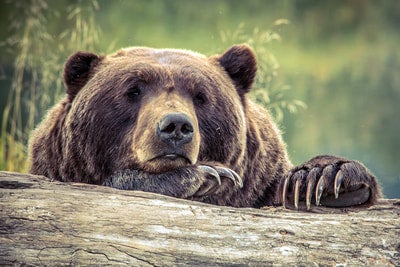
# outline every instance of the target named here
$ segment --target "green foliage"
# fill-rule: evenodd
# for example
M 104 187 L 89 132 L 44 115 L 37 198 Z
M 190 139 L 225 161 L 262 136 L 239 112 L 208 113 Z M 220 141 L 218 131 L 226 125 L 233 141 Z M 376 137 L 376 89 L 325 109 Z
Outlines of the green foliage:
M 287 94 L 291 88 L 290 86 L 279 81 L 278 77 L 280 65 L 277 59 L 269 48 L 272 42 L 281 40 L 281 37 L 276 29 L 288 24 L 289 24 L 289 21 L 285 19 L 280 19 L 275 21 L 269 29 L 263 31 L 258 28 L 254 28 L 250 34 L 245 30 L 245 26 L 242 22 L 234 31 L 221 31 L 221 37 L 222 41 L 225 46 L 229 46 L 233 43 L 246 43 L 253 48 L 258 58 L 258 69 L 255 83 L 251 92 L 250 97 L 260 104 L 266 107 L 273 112 L 277 121 L 282 121 L 285 108 L 291 113 L 296 113 L 299 108 L 306 108 L 306 104 L 300 100 L 290 98 Z
M 98 40 L 99 29 L 95 21 L 95 12 L 98 7 L 97 2 L 93 0 L 83 7 L 79 3 L 69 4 L 66 8 L 67 12 L 66 17 L 62 16 L 58 12 L 51 9 L 45 0 L 16 0 L 11 3 L 14 7 L 12 16 L 18 16 L 22 20 L 12 20 L 10 27 L 15 33 L 1 43 L 1 47 L 16 55 L 14 62 L 11 88 L 6 106 L 4 108 L 1 128 L 0 145 L 2 149 L 0 157 L 0 167 L 12 171 L 21 171 L 26 169 L 26 158 L 27 152 L 25 148 L 29 134 L 40 118 L 44 115 L 44 111 L 50 107 L 61 94 L 63 90 L 62 69 L 66 56 L 74 51 L 82 49 L 93 49 Z M 57 34 L 53 33 L 48 18 L 64 20 L 73 25 Z

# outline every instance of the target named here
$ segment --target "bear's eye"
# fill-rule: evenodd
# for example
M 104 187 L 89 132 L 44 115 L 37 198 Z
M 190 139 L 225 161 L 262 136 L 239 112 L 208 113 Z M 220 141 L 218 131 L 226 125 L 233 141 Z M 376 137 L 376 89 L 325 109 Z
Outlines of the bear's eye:
M 127 90 L 126 95 L 129 99 L 134 100 L 135 100 L 141 95 L 142 91 L 141 87 L 137 85 L 132 87 Z
M 205 94 L 201 92 L 197 93 L 194 97 L 194 100 L 195 104 L 201 105 L 205 104 L 207 100 Z

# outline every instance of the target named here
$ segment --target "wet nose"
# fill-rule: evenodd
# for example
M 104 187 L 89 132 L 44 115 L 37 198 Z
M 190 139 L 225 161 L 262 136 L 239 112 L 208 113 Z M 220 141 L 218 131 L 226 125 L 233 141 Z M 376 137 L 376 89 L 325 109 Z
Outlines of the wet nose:
M 182 113 L 170 113 L 165 116 L 159 123 L 157 129 L 157 133 L 159 137 L 162 141 L 167 143 L 175 147 L 178 147 L 184 144 L 191 142 L 193 137 L 193 125 L 191 121 L 188 116 Z

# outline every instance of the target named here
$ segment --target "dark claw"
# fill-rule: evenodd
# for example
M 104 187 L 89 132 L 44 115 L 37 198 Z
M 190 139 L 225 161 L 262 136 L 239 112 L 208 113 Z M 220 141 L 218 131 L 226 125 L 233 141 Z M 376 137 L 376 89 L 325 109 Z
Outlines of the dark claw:
M 228 169 L 229 168 L 219 167 L 218 166 L 214 169 L 218 172 L 219 176 L 222 176 L 231 179 L 234 183 L 236 185 L 240 187 L 241 188 L 243 187 L 243 183 L 242 180 L 238 174 L 232 170 Z
M 318 174 L 319 176 L 320 169 L 318 168 L 313 168 L 309 173 L 307 177 L 308 185 L 307 184 L 306 198 L 306 202 L 307 210 L 310 210 L 311 208 L 311 201 L 313 193 L 312 191 L 313 191 L 317 178 Z
M 307 186 L 306 199 L 306 204 L 307 210 L 310 210 L 311 209 L 311 205 L 312 193 L 313 185 L 315 184 L 315 180 L 313 184 L 309 183 Z
M 319 180 L 316 187 L 316 206 L 319 206 L 320 205 L 320 201 L 323 191 L 325 187 L 325 181 L 324 181 L 325 179 L 323 175 L 322 175 Z
M 294 205 L 297 210 L 298 210 L 299 206 L 300 194 L 302 192 L 300 192 L 303 182 L 306 178 L 307 176 L 307 172 L 304 170 L 299 170 L 292 176 L 292 180 L 295 181 L 294 188 L 293 187 L 294 195 Z
M 342 182 L 344 177 L 342 172 L 343 171 L 339 170 L 336 175 L 335 178 L 334 186 L 335 198 L 337 199 L 339 197 L 339 193 Z
M 220 176 L 217 171 L 213 168 L 205 165 L 202 165 L 198 167 L 200 170 L 208 175 L 212 176 L 213 177 L 217 180 L 219 186 L 220 184 L 221 186 L 221 181 Z
M 324 189 L 330 185 L 329 180 L 331 176 L 332 178 L 333 172 L 333 165 L 327 165 L 323 170 L 320 178 L 317 184 L 316 189 L 316 206 L 319 206 L 320 204 L 321 197 L 323 193 Z
M 298 210 L 299 204 L 299 193 L 300 183 L 299 179 L 297 179 L 295 184 L 294 199 L 294 204 L 296 209 Z
M 289 182 L 291 175 L 287 175 L 289 176 L 286 176 L 283 187 L 282 194 L 282 204 L 285 209 L 286 207 L 286 197 L 289 184 Z
M 243 188 L 243 180 L 241 178 L 235 171 L 231 170 L 230 170 L 233 175 L 236 179 L 237 185 L 240 187 L 238 188 Z
M 232 180 L 234 182 L 235 182 L 235 178 L 234 177 L 231 173 L 227 168 L 219 167 L 214 167 L 217 172 L 218 172 L 219 176 L 223 176 L 228 178 Z

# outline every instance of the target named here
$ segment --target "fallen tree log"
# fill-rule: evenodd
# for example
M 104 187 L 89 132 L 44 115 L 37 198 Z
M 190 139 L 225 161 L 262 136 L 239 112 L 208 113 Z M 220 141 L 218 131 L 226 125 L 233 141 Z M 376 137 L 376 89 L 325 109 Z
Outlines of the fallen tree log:
M 258 266 L 273 265 L 323 265 L 338 266 L 355 265 L 400 266 L 400 200 L 382 200 L 380 204 L 363 210 L 338 210 L 315 208 L 310 212 L 299 212 L 276 208 L 259 209 L 220 207 L 143 192 L 125 191 L 93 185 L 50 181 L 44 177 L 0 171 L 0 264 L 11 265 L 102 265 L 159 266 L 182 265 L 224 265 L 231 266 L 254 265 Z

